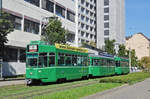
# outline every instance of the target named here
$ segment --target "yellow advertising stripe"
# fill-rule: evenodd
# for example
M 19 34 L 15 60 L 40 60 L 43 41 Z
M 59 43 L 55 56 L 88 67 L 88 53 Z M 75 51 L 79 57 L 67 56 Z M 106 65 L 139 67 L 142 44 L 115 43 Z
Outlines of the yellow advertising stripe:
M 66 45 L 62 45 L 62 44 L 55 43 L 56 48 L 69 50 L 81 52 L 88 53 L 88 50 L 84 48 L 80 48 Z

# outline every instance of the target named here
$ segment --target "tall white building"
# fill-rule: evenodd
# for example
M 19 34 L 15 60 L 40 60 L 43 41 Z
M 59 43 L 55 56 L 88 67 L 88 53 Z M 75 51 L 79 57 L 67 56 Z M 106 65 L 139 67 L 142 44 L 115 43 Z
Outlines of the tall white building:
M 125 18 L 124 12 L 125 8 L 124 7 L 124 0 L 3 0 L 3 5 L 2 3 L 3 11 L 4 11 L 11 14 L 13 17 L 15 24 L 15 31 L 9 34 L 8 37 L 9 41 L 6 45 L 5 52 L 4 66 L 5 66 L 4 70 L 7 76 L 8 75 L 12 75 L 25 73 L 25 59 L 24 55 L 26 46 L 30 41 L 35 40 L 40 40 L 42 32 L 42 25 L 44 22 L 45 17 L 51 17 L 55 15 L 56 16 L 60 19 L 64 27 L 69 31 L 70 35 L 68 40 L 70 44 L 77 45 L 75 46 L 80 46 L 82 42 L 87 42 L 93 41 L 97 43 L 97 47 L 99 48 L 103 46 L 104 45 L 104 41 L 108 39 L 114 39 L 119 43 L 123 43 L 125 38 L 124 24 L 124 16 Z
M 125 43 L 125 0 L 97 0 L 97 15 L 96 13 L 97 17 L 97 22 L 96 20 L 97 24 L 97 47 L 102 47 L 104 44 L 105 40 L 114 40 L 112 39 L 116 40 L 116 44 L 121 44 Z

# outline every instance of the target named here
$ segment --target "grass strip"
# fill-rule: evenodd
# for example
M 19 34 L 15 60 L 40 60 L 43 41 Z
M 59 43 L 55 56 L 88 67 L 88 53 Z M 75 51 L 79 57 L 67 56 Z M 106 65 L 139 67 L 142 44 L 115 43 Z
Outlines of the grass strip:
M 123 75 L 110 77 L 107 77 L 100 79 L 100 83 L 123 83 L 132 84 L 145 80 L 145 79 L 150 77 L 150 73 L 141 72 L 137 72 L 135 73 L 131 73 L 127 75 Z
M 97 83 L 99 84 L 95 84 L 87 86 L 76 88 L 64 91 L 59 92 L 55 92 L 53 93 L 40 96 L 38 96 L 31 99 L 76 99 L 87 96 L 93 94 L 98 93 L 96 92 L 101 92 L 106 90 L 114 88 L 119 86 L 123 84 L 115 83 Z

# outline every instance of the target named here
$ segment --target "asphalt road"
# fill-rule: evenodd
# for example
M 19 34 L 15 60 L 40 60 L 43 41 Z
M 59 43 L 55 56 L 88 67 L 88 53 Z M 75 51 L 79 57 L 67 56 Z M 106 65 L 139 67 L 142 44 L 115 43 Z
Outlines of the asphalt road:
M 25 80 L 14 80 L 10 81 L 0 81 L 0 87 L 3 86 L 13 85 L 22 84 L 26 84 Z
M 144 81 L 130 86 L 126 86 L 118 89 L 117 90 L 113 90 L 109 92 L 109 91 L 103 94 L 102 93 L 98 93 L 94 95 L 92 95 L 81 99 L 150 99 L 150 79 L 148 79 Z

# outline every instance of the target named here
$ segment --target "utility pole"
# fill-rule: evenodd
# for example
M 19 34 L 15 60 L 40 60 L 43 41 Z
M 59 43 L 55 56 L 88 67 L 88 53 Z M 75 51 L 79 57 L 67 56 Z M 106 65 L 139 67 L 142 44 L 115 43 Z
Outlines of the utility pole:
M 132 69 L 131 68 L 131 49 L 129 47 L 129 63 L 130 73 Z

